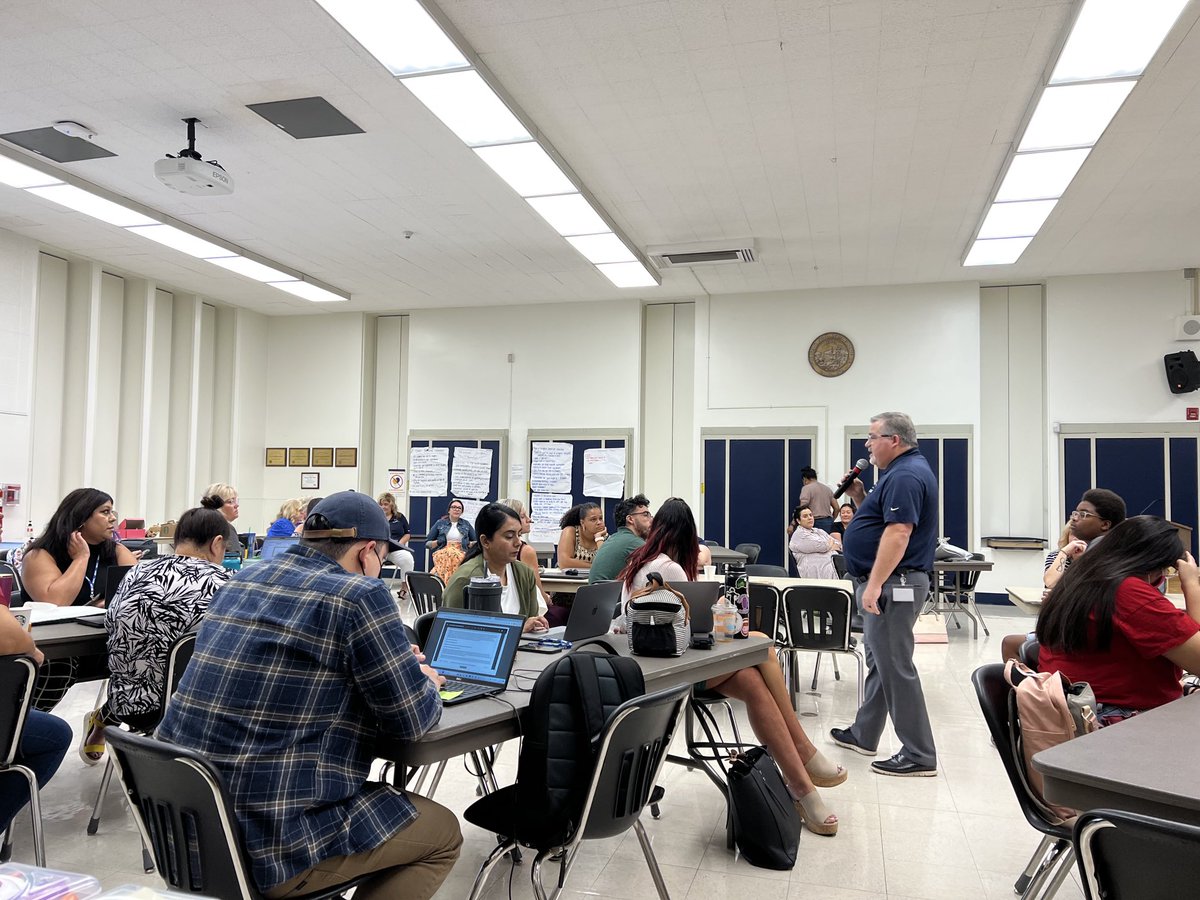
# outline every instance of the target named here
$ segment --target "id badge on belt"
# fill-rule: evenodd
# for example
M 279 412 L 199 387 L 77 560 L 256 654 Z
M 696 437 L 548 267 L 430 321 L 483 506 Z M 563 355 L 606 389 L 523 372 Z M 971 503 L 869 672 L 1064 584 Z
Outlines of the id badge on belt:
M 900 585 L 894 586 L 891 590 L 891 600 L 895 603 L 915 603 L 915 592 L 913 588 L 906 585 L 906 578 L 904 573 L 900 573 Z

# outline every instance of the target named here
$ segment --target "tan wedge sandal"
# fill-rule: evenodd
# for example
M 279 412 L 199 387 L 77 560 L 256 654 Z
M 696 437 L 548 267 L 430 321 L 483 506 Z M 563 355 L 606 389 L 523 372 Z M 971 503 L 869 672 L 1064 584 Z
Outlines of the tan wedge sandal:
M 804 825 L 815 834 L 826 836 L 836 836 L 839 822 L 830 823 L 826 821 L 832 814 L 825 806 L 817 791 L 814 790 L 793 802 Z
M 843 767 L 833 763 L 818 749 L 813 756 L 804 764 L 807 772 L 814 786 L 821 788 L 830 788 L 841 784 L 848 779 L 848 771 Z

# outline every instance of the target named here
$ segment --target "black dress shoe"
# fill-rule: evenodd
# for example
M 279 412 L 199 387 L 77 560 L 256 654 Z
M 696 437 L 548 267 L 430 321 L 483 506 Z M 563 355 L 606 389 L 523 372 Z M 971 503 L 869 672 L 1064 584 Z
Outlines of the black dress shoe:
M 830 733 L 831 737 L 834 743 L 840 746 L 854 751 L 862 755 L 872 757 L 877 754 L 877 750 L 864 747 L 856 741 L 850 729 L 831 728 Z
M 917 763 L 905 757 L 903 753 L 898 753 L 887 760 L 872 762 L 871 769 L 880 774 L 903 777 L 928 777 L 937 775 L 936 766 L 925 765 Z

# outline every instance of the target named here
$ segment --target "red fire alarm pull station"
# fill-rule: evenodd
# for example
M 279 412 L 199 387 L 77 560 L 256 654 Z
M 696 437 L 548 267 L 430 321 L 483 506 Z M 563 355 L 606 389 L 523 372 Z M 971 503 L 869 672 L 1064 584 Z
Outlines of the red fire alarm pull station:
M 1188 407 L 1186 410 L 1186 419 L 1189 421 L 1200 421 L 1200 408 L 1196 407 Z
M 21 486 L 18 484 L 4 484 L 0 486 L 1 495 L 0 493 L 0 505 L 8 506 L 20 504 L 20 498 Z

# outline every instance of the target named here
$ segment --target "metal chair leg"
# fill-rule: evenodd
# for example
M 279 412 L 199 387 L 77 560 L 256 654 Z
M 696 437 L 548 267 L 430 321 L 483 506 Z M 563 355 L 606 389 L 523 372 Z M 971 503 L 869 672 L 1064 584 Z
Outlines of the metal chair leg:
M 473 900 L 479 895 L 488 875 L 497 862 L 506 856 L 508 852 L 517 846 L 515 841 L 510 840 L 498 845 L 489 855 L 480 869 L 474 881 L 468 900 Z
M 840 681 L 841 677 L 840 669 L 838 664 L 837 657 L 836 653 L 831 655 L 831 660 L 834 668 L 835 676 L 835 681 Z
M 1055 840 L 1054 835 L 1044 835 L 1041 841 L 1021 875 L 1014 884 L 1014 893 L 1023 894 L 1037 871 L 1049 848 Z
M 1070 866 L 1069 862 L 1073 857 L 1070 841 L 1063 839 L 1055 841 L 1030 882 L 1022 894 L 1022 900 L 1032 900 L 1036 898 L 1040 900 L 1051 900 L 1054 892 L 1043 892 L 1043 888 L 1052 878 L 1058 883 L 1053 885 L 1055 891 L 1061 882 L 1055 877 L 1060 867 L 1069 870 Z
M 45 851 L 40 802 L 37 780 L 32 770 L 22 765 L 12 765 L 6 771 L 20 774 L 26 779 L 29 790 L 29 806 L 32 822 L 32 830 L 34 845 L 35 865 L 45 868 Z M 11 824 L 5 840 L 11 840 Z
M 817 653 L 811 686 L 811 690 L 815 691 L 817 687 L 819 670 L 823 653 Z
M 977 618 L 980 626 L 982 626 L 986 636 L 990 636 L 990 632 L 974 598 L 974 592 L 968 595 L 968 606 Z
M 111 754 L 108 754 L 105 768 L 94 805 L 92 815 L 87 828 L 87 835 L 96 835 L 99 824 L 101 807 L 107 795 L 113 772 L 113 763 Z
M 633 827 L 638 838 L 643 854 L 651 873 L 660 900 L 670 900 L 669 894 L 650 842 L 639 818 L 634 821 Z
M 149 850 L 143 840 L 142 845 L 142 859 L 143 869 L 146 874 L 152 874 L 155 870 L 155 865 Z
M 11 825 L 6 829 L 0 842 L 0 863 L 6 862 L 11 859 L 12 849 L 12 831 Z
M 857 663 L 857 688 L 858 704 L 860 708 L 865 700 L 865 658 L 859 653 L 854 653 Z

